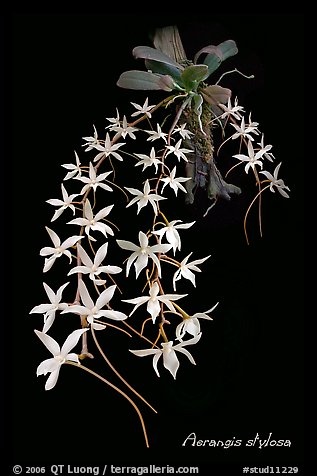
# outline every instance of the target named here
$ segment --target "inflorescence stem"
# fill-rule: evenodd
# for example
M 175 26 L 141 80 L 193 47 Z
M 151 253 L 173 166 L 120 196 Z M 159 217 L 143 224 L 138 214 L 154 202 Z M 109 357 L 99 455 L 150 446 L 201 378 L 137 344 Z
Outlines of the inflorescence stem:
M 82 364 L 78 364 L 74 362 L 70 361 L 66 361 L 65 363 L 81 369 L 89 373 L 102 381 L 115 390 L 125 398 L 133 407 L 137 413 L 140 420 L 147 448 L 149 448 L 149 443 L 148 439 L 145 425 L 143 417 L 139 409 L 132 399 L 124 392 L 109 381 L 97 373 L 87 367 L 83 366 Z

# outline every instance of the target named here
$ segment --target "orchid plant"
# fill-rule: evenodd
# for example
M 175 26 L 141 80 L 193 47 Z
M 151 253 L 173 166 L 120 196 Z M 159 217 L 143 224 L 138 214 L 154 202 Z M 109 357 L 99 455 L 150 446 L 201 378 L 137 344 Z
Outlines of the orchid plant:
M 131 404 L 139 416 L 147 447 L 149 442 L 142 414 L 129 392 L 156 411 L 119 373 L 101 346 L 102 333 L 122 332 L 131 338 L 135 337 L 123 354 L 141 357 L 152 356 L 154 372 L 160 377 L 160 363 L 176 379 L 180 364 L 187 364 L 181 353 L 195 366 L 195 360 L 188 347 L 200 342 L 205 325 L 201 321 L 210 321 L 218 303 L 212 303 L 209 310 L 196 309 L 194 313 L 189 310 L 188 297 L 196 282 L 200 268 L 210 257 L 192 251 L 184 257 L 182 253 L 182 236 L 196 221 L 184 222 L 173 213 L 173 201 L 193 203 L 197 187 L 205 188 L 211 204 L 204 216 L 219 199 L 227 199 L 242 191 L 237 186 L 226 182 L 215 163 L 214 129 L 219 128 L 222 139 L 217 152 L 230 141 L 238 143 L 238 152 L 232 156 L 233 165 L 227 173 L 235 169 L 254 177 L 258 190 L 245 214 L 244 227 L 247 242 L 246 219 L 251 207 L 266 189 L 288 198 L 289 189 L 278 176 L 281 163 L 271 172 L 265 168 L 275 161 L 271 145 L 265 145 L 258 123 L 251 120 L 251 114 L 246 118 L 237 98 L 233 99 L 231 91 L 218 84 L 225 75 L 233 72 L 241 74 L 237 69 L 223 74 L 215 84 L 207 84 L 221 63 L 238 52 L 235 41 L 228 40 L 216 46 L 210 45 L 199 50 L 192 61 L 187 58 L 176 26 L 157 29 L 153 47 L 139 46 L 132 51 L 135 58 L 145 60 L 146 71 L 136 70 L 123 72 L 118 80 L 118 87 L 142 91 L 163 91 L 164 99 L 153 105 L 147 95 L 142 106 L 132 101 L 133 112 L 129 116 L 116 111 L 116 117 L 108 117 L 104 135 L 93 124 L 93 135 L 83 137 L 83 154 L 75 153 L 75 162 L 60 165 L 67 170 L 61 186 L 62 198 L 50 199 L 46 202 L 55 208 L 51 220 L 55 228 L 45 227 L 50 241 L 39 252 L 44 258 L 43 271 L 48 278 L 57 258 L 62 258 L 66 276 L 56 292 L 44 281 L 43 285 L 49 302 L 37 305 L 29 313 L 43 315 L 43 328 L 34 332 L 53 356 L 38 365 L 37 375 L 49 375 L 45 387 L 47 391 L 55 387 L 62 364 L 72 365 L 98 378 L 115 390 Z M 49 335 L 61 314 L 78 316 L 77 327 L 66 339 L 62 347 Z M 125 391 L 94 371 L 90 362 L 92 345 L 125 387 Z M 122 210 L 122 203 L 138 230 L 131 242 L 122 236 L 116 221 L 116 209 Z M 138 171 L 135 185 L 117 182 L 115 161 L 125 162 L 126 166 Z M 178 294 L 176 288 L 179 281 L 188 286 L 188 293 Z M 155 118 L 158 111 L 169 112 L 159 123 Z M 73 279 L 76 289 L 75 296 L 71 296 L 69 289 Z M 128 145 L 137 143 L 137 151 L 131 153 Z M 54 224 L 60 223 L 59 238 Z M 67 226 L 61 225 L 62 214 L 65 219 Z M 122 198 L 115 199 L 115 189 Z M 74 216 L 69 221 L 69 209 Z M 128 285 L 128 292 L 123 290 L 123 285 Z M 81 351 L 76 347 L 81 339 Z M 119 179 L 127 180 L 128 173 Z M 144 147 L 143 152 L 139 148 L 140 142 Z M 196 302 L 190 294 L 191 303 Z

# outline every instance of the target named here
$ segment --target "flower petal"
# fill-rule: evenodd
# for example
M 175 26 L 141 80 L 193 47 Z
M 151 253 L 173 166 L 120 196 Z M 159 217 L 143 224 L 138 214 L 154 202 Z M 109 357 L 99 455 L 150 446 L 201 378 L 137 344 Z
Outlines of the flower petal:
M 97 230 L 104 234 L 104 235 L 107 239 L 107 233 L 112 236 L 114 235 L 114 233 L 112 229 L 107 225 L 103 223 L 98 222 L 91 226 L 92 231 Z
M 67 286 L 70 283 L 68 282 L 58 288 L 56 295 L 56 301 L 58 304 L 61 300 L 62 296 L 62 294 L 64 290 Z
M 170 301 L 175 301 L 187 296 L 189 294 L 181 294 L 183 295 L 177 294 L 165 294 L 167 295 L 162 295 L 158 297 L 159 301 L 163 302 L 168 308 L 169 310 L 174 311 L 175 311 L 175 309 L 173 305 Z
M 82 226 L 86 226 L 88 221 L 86 218 L 76 218 L 68 222 L 66 223 L 68 224 L 74 224 Z
M 200 333 L 200 324 L 197 318 L 192 317 L 190 318 L 185 320 L 185 323 L 184 330 L 194 337 L 198 334 Z
M 127 300 L 123 300 L 121 301 L 126 302 L 131 304 L 135 304 L 135 306 L 129 315 L 130 316 L 134 313 L 137 308 L 149 300 L 151 298 L 148 296 L 143 296 L 139 297 Z
M 113 296 L 116 288 L 116 285 L 112 285 L 103 291 L 98 298 L 96 302 L 96 306 L 98 309 L 102 309 L 105 305 L 109 303 Z
M 73 262 L 72 261 L 72 256 L 70 251 L 68 250 L 66 250 L 62 253 L 65 255 L 69 258 L 69 263 Z
M 54 231 L 47 227 L 45 227 L 55 247 L 56 247 L 60 246 L 61 242 L 59 237 L 58 236 Z
M 128 316 L 125 314 L 121 312 L 112 310 L 105 310 L 101 312 L 104 317 L 114 320 L 123 320 L 127 319 Z
M 46 272 L 50 270 L 54 263 L 57 257 L 58 256 L 54 255 L 53 256 L 47 259 L 46 257 L 44 265 L 43 269 L 43 272 Z
M 74 353 L 70 353 L 68 354 L 67 354 L 65 358 L 66 358 L 66 360 L 72 361 L 78 363 L 79 363 L 79 361 L 78 354 Z
M 76 346 L 80 338 L 84 333 L 88 331 L 88 327 L 83 329 L 78 329 L 74 331 L 68 336 L 63 345 L 60 352 L 62 357 L 66 358 L 67 354 Z
M 63 314 L 72 313 L 81 315 L 85 315 L 89 314 L 90 310 L 90 309 L 84 306 L 78 305 L 70 305 L 64 310 L 60 313 Z
M 99 273 L 104 272 L 110 274 L 117 274 L 121 272 L 122 270 L 123 269 L 117 266 L 113 266 L 107 265 L 109 266 L 103 266 L 98 268 Z
M 43 247 L 40 251 L 40 255 L 42 256 L 46 256 L 51 255 L 55 253 L 55 248 L 51 247 Z
M 191 345 L 193 345 L 197 343 L 200 339 L 202 334 L 201 333 L 196 336 L 186 341 L 180 343 L 176 345 L 174 345 L 174 349 L 177 350 L 178 350 L 184 346 Z
M 140 247 L 144 249 L 148 246 L 148 238 L 146 234 L 144 232 L 140 231 L 138 236 L 139 238 Z
M 102 262 L 105 258 L 107 254 L 108 246 L 108 242 L 106 242 L 98 249 L 95 256 L 94 263 L 96 267 L 99 267 Z
M 49 390 L 53 388 L 56 384 L 58 379 L 59 374 L 61 365 L 59 365 L 59 367 L 51 373 L 46 382 L 45 386 L 45 390 Z
M 93 218 L 93 214 L 92 210 L 91 205 L 88 199 L 87 198 L 84 207 L 84 212 L 85 218 L 87 218 L 90 222 Z
M 59 345 L 53 338 L 46 334 L 40 331 L 36 330 L 35 329 L 35 333 L 40 339 L 46 347 L 52 354 L 54 356 L 56 356 L 60 354 L 60 347 Z
M 148 255 L 146 254 L 139 254 L 135 263 L 134 264 L 136 273 L 136 277 L 137 279 L 139 275 L 142 270 L 147 266 L 148 262 Z
M 195 260 L 189 263 L 188 262 L 188 267 L 190 267 L 190 269 L 193 265 L 194 266 L 198 264 L 201 264 L 211 257 L 211 255 L 209 255 L 201 259 Z
M 181 269 L 181 275 L 186 279 L 187 279 L 191 281 L 194 287 L 196 287 L 195 276 L 193 272 L 187 268 L 185 269 Z
M 162 354 L 161 351 L 158 354 L 157 352 L 155 356 L 154 354 L 153 361 L 153 367 L 158 377 L 160 377 L 160 376 L 157 365 L 158 363 L 158 361 Z
M 147 306 L 147 310 L 151 315 L 153 323 L 154 323 L 157 316 L 159 315 L 160 311 L 160 304 L 158 300 L 159 299 L 154 300 L 149 298 Z
M 83 236 L 72 236 L 68 238 L 62 243 L 62 248 L 68 248 L 74 246 L 79 240 L 83 239 Z
M 193 357 L 188 350 L 183 348 L 180 348 L 179 347 L 178 352 L 180 352 L 187 356 L 190 361 L 193 365 L 196 365 L 196 363 Z
M 55 221 L 60 215 L 61 217 L 61 215 L 67 207 L 63 206 L 62 207 L 56 210 L 51 220 L 51 222 Z
M 54 306 L 51 304 L 41 304 L 34 307 L 33 308 L 29 313 L 41 313 L 43 314 L 53 309 Z
M 172 247 L 172 245 L 170 244 L 160 244 L 152 246 L 151 245 L 151 250 L 153 253 L 157 253 L 157 252 L 161 253 L 165 253 L 169 251 Z
M 106 217 L 111 211 L 114 205 L 110 205 L 110 206 L 105 207 L 101 210 L 95 215 L 95 220 L 98 221 Z
M 182 322 L 177 325 L 176 330 L 176 338 L 180 341 L 181 341 L 185 334 L 185 328 L 184 330 L 185 325 L 185 321 L 183 320 Z
M 170 348 L 166 351 L 164 348 L 163 353 L 163 364 L 166 369 L 168 369 L 175 379 L 176 379 L 176 374 L 179 367 L 179 361 L 177 357 L 176 352 L 171 348 Z M 162 344 L 164 345 L 169 346 L 167 345 L 171 343 Z
M 82 262 L 86 267 L 91 268 L 92 268 L 93 264 L 92 260 L 91 259 L 87 253 L 80 244 L 78 244 L 77 249 L 79 256 Z
M 131 251 L 135 251 L 139 250 L 139 246 L 136 245 L 129 241 L 121 240 L 116 240 L 116 241 L 120 248 Z
M 104 330 L 106 327 L 106 325 L 98 323 L 94 321 L 92 322 L 91 323 L 91 327 L 95 330 Z
M 84 266 L 76 266 L 69 271 L 67 275 L 69 276 L 70 275 L 77 273 L 87 274 L 90 273 L 90 269 Z
M 155 354 L 159 354 L 159 356 L 162 352 L 161 349 L 149 349 L 135 350 L 131 350 L 129 349 L 130 352 L 137 356 L 139 356 L 141 357 L 150 355 Z
M 54 206 L 63 206 L 64 204 L 64 202 L 62 200 L 58 199 L 50 199 L 45 201 L 47 202 L 45 203 L 48 203 Z
M 60 364 L 55 358 L 50 358 L 41 362 L 37 368 L 36 375 L 37 373 L 37 376 L 41 375 L 45 375 L 50 372 L 54 371 Z
M 83 280 L 80 280 L 78 286 L 81 299 L 84 306 L 88 308 L 88 309 L 92 309 L 94 307 L 94 303 L 91 297 L 90 296 L 86 286 Z
M 45 283 L 43 283 L 44 288 L 49 299 L 51 303 L 55 303 L 56 299 L 56 296 L 52 289 Z
M 126 276 L 130 275 L 129 274 L 130 269 L 132 264 L 138 256 L 138 254 L 139 253 L 135 252 L 131 254 L 127 261 L 126 268 Z
M 50 312 L 52 313 L 47 313 L 45 316 L 45 320 L 44 325 L 42 331 L 43 333 L 47 333 L 48 331 L 51 327 L 55 319 L 55 312 Z

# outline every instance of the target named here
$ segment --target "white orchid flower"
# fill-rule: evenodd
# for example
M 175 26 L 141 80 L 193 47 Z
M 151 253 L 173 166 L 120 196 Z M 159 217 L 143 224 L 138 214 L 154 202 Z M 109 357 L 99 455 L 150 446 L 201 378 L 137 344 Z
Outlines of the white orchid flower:
M 244 117 L 242 117 L 240 125 L 233 123 L 229 123 L 236 129 L 237 133 L 236 131 L 231 137 L 232 141 L 233 140 L 240 138 L 246 138 L 250 141 L 254 140 L 253 136 L 250 134 L 254 134 L 256 135 L 258 134 L 257 127 L 258 123 L 257 122 L 255 127 L 253 124 L 249 125 L 247 125 L 246 126 Z
M 55 294 L 53 290 L 45 283 L 43 283 L 44 288 L 50 302 L 49 304 L 41 304 L 33 307 L 29 314 L 36 313 L 44 314 L 44 326 L 42 332 L 45 333 L 49 330 L 55 319 L 55 315 L 57 310 L 63 310 L 67 308 L 69 304 L 61 302 L 62 296 L 63 291 L 69 283 L 69 281 L 59 288 Z
M 176 327 L 176 335 L 177 339 L 181 341 L 185 334 L 188 333 L 194 337 L 201 333 L 199 319 L 214 320 L 207 314 L 212 312 L 217 307 L 219 303 L 217 302 L 212 308 L 202 313 L 196 313 L 192 316 L 188 315 L 184 315 L 187 313 L 182 312 L 183 321 Z
M 110 309 L 103 309 L 109 302 L 112 299 L 117 285 L 113 285 L 105 289 L 98 297 L 96 303 L 94 303 L 83 280 L 80 280 L 78 287 L 81 300 L 83 305 L 71 305 L 61 313 L 72 313 L 87 317 L 87 320 L 95 330 L 101 330 L 105 328 L 105 325 L 95 322 L 95 320 L 104 317 L 114 320 L 124 320 L 128 317 L 124 313 Z
M 157 194 L 150 194 L 150 185 L 148 180 L 145 181 L 143 192 L 136 189 L 132 188 L 125 187 L 131 194 L 136 196 L 128 203 L 127 207 L 129 207 L 135 203 L 137 203 L 138 209 L 137 214 L 144 207 L 149 203 L 152 205 L 155 215 L 159 214 L 158 213 L 157 202 L 161 200 L 165 200 L 167 197 L 162 197 Z
M 95 191 L 96 191 L 97 187 L 100 187 L 107 191 L 113 191 L 111 187 L 104 183 L 103 182 L 112 172 L 113 171 L 106 172 L 99 175 L 96 174 L 96 171 L 92 163 L 90 161 L 89 168 L 89 177 L 84 176 L 78 177 L 78 180 L 84 183 L 86 183 L 85 184 L 80 193 L 80 195 L 84 194 L 85 192 L 91 188 Z
M 100 144 L 97 144 L 93 147 L 101 152 L 95 156 L 94 161 L 95 162 L 100 160 L 101 158 L 111 156 L 115 157 L 117 160 L 121 161 L 123 160 L 119 153 L 115 152 L 122 146 L 126 143 L 113 143 L 110 138 L 109 133 L 106 133 L 106 138 L 104 142 L 104 145 Z
M 66 208 L 70 208 L 72 211 L 74 216 L 75 212 L 75 208 L 73 204 L 74 198 L 78 196 L 78 194 L 74 194 L 68 195 L 68 194 L 63 184 L 61 184 L 61 187 L 63 200 L 57 199 L 50 199 L 46 201 L 48 203 L 54 206 L 60 207 L 55 211 L 55 212 L 51 220 L 51 222 L 56 220 L 64 211 Z
M 155 169 L 155 173 L 157 174 L 158 166 L 158 164 L 163 164 L 163 162 L 156 158 L 156 154 L 155 149 L 156 148 L 152 147 L 149 156 L 144 154 L 133 154 L 136 156 L 140 159 L 135 165 L 136 166 L 144 165 L 142 171 L 151 166 L 154 165 Z
M 83 137 L 81 138 L 87 142 L 82 145 L 84 147 L 86 147 L 85 151 L 89 151 L 94 149 L 95 145 L 99 144 L 98 135 L 97 131 L 95 126 L 93 124 L 94 134 L 93 136 L 89 136 Z
M 123 118 L 122 125 L 121 123 L 114 125 L 110 126 L 110 130 L 117 132 L 124 140 L 127 134 L 131 139 L 136 139 L 134 132 L 138 131 L 139 129 L 135 127 L 131 126 L 128 125 L 127 120 L 125 114 Z
M 222 119 L 223 119 L 229 116 L 231 116 L 238 120 L 240 120 L 242 116 L 241 117 L 240 111 L 244 113 L 244 109 L 243 107 L 238 105 L 238 100 L 236 96 L 233 107 L 231 103 L 231 99 L 230 96 L 226 105 L 224 104 L 219 103 L 218 106 L 219 107 L 225 112 L 218 117 Z
M 121 240 L 117 240 L 118 245 L 123 249 L 128 250 L 133 252 L 128 259 L 126 267 L 126 276 L 128 276 L 132 264 L 134 263 L 136 273 L 136 277 L 138 277 L 141 271 L 147 266 L 149 257 L 153 260 L 157 267 L 160 278 L 161 276 L 161 269 L 159 260 L 155 253 L 165 253 L 171 249 L 171 244 L 161 244 L 149 246 L 149 242 L 148 238 L 144 232 L 140 231 L 138 236 L 139 240 L 139 245 L 135 245 L 135 244 L 129 241 Z
M 163 132 L 162 132 L 161 128 L 159 124 L 157 124 L 157 128 L 155 132 L 155 130 L 147 130 L 143 131 L 146 132 L 149 136 L 147 139 L 147 141 L 151 141 L 152 142 L 156 140 L 162 139 L 166 144 L 167 142 L 167 138 L 168 134 Z
M 195 134 L 187 129 L 186 128 L 187 123 L 184 123 L 179 126 L 174 128 L 172 134 L 178 133 L 181 135 L 182 139 L 189 139 Z
M 79 329 L 72 332 L 67 338 L 61 349 L 57 342 L 53 338 L 46 334 L 37 330 L 34 331 L 53 356 L 53 358 L 47 359 L 41 362 L 37 368 L 37 376 L 50 373 L 45 385 L 45 390 L 50 390 L 55 386 L 58 378 L 61 366 L 68 361 L 72 361 L 80 364 L 78 354 L 70 352 L 77 344 L 81 336 L 88 331 L 88 327 L 84 329 Z
M 90 203 L 88 199 L 86 199 L 84 207 L 84 218 L 75 218 L 66 224 L 74 224 L 86 227 L 85 228 L 85 232 L 91 241 L 97 241 L 90 234 L 90 230 L 95 231 L 100 231 L 107 239 L 107 234 L 113 236 L 114 234 L 113 230 L 107 225 L 100 220 L 104 219 L 111 212 L 113 205 L 108 206 L 100 210 L 94 217 Z
M 286 191 L 290 191 L 289 187 L 287 187 L 282 179 L 278 179 L 278 173 L 282 162 L 280 162 L 276 167 L 273 173 L 273 176 L 270 172 L 266 171 L 260 171 L 261 174 L 265 175 L 270 182 L 271 182 L 269 186 L 270 190 L 275 193 L 274 186 L 278 190 L 281 195 L 286 198 L 290 198 Z
M 192 255 L 192 251 L 180 264 L 179 269 L 174 273 L 173 280 L 173 287 L 175 291 L 176 289 L 176 281 L 180 280 L 182 277 L 191 281 L 194 286 L 196 286 L 195 279 L 195 274 L 191 271 L 201 272 L 201 271 L 197 266 L 197 265 L 202 263 L 208 259 L 211 255 L 208 255 L 207 257 L 189 262 L 188 261 L 189 257 Z
M 110 131 L 113 126 L 120 126 L 120 115 L 118 109 L 119 108 L 116 108 L 116 112 L 117 114 L 115 118 L 114 117 L 110 118 L 106 118 L 106 120 L 110 122 L 110 125 L 106 126 L 106 129 L 110 129 Z
M 170 311 L 175 312 L 175 309 L 171 301 L 178 300 L 188 295 L 186 294 L 182 295 L 178 294 L 165 294 L 159 295 L 160 288 L 156 281 L 149 289 L 149 296 L 142 296 L 135 298 L 121 301 L 125 302 L 135 304 L 135 306 L 129 316 L 133 314 L 137 308 L 143 304 L 147 303 L 147 312 L 151 315 L 153 323 L 155 323 L 156 318 L 159 314 L 161 309 L 161 303 L 165 304 Z
M 162 349 L 154 349 L 134 350 L 130 350 L 130 352 L 137 356 L 141 357 L 149 355 L 153 355 L 153 367 L 159 378 L 160 376 L 157 366 L 158 361 L 161 356 L 163 356 L 163 365 L 173 376 L 176 380 L 176 375 L 180 364 L 177 356 L 175 352 L 179 352 L 185 354 L 193 365 L 197 365 L 196 364 L 194 359 L 187 349 L 184 349 L 184 346 L 196 344 L 201 338 L 201 333 L 193 338 L 175 345 L 173 345 L 173 341 L 166 342 L 162 343 Z
M 75 150 L 74 152 L 75 154 L 76 165 L 74 164 L 69 163 L 60 165 L 68 170 L 70 170 L 71 171 L 67 173 L 63 180 L 68 180 L 72 178 L 76 178 L 81 176 L 82 170 L 80 166 L 81 165 L 79 159 L 78 155 Z
M 183 191 L 185 193 L 187 193 L 187 191 L 183 185 L 182 184 L 182 183 L 187 181 L 191 179 L 190 178 L 180 177 L 175 178 L 176 172 L 176 165 L 171 172 L 169 176 L 160 179 L 161 182 L 163 182 L 162 191 L 163 192 L 167 184 L 171 187 L 177 197 L 177 194 L 179 189 Z
M 178 229 L 187 229 L 191 227 L 195 222 L 188 223 L 184 223 L 180 220 L 174 220 L 170 222 L 169 221 L 168 225 L 156 231 L 153 231 L 153 234 L 158 235 L 162 239 L 165 235 L 167 241 L 172 245 L 174 253 L 175 255 L 176 249 L 181 250 L 181 241 L 179 233 L 178 234 Z
M 268 144 L 269 145 L 264 146 L 264 134 L 262 134 L 261 141 L 258 143 L 256 144 L 260 146 L 260 150 L 258 151 L 258 155 L 259 154 L 270 161 L 273 162 L 275 158 L 273 154 L 270 152 L 268 152 L 272 149 L 272 145 Z
M 138 115 L 144 115 L 144 114 L 149 118 L 151 118 L 152 117 L 151 112 L 150 112 L 155 105 L 148 105 L 148 97 L 147 97 L 143 105 L 144 106 L 141 106 L 133 102 L 130 103 L 138 110 L 131 114 L 131 117 L 134 117 Z
M 89 278 L 94 281 L 96 285 L 103 285 L 107 281 L 100 279 L 95 278 L 102 273 L 112 274 L 116 274 L 121 272 L 123 269 L 117 266 L 113 266 L 107 265 L 101 266 L 102 261 L 104 260 L 107 254 L 108 247 L 108 243 L 106 241 L 97 251 L 93 262 L 81 245 L 79 243 L 77 249 L 78 253 L 83 265 L 77 266 L 73 268 L 69 271 L 68 276 L 76 273 L 89 274 Z
M 83 238 L 83 236 L 72 236 L 68 238 L 62 243 L 59 237 L 54 231 L 47 227 L 45 227 L 53 243 L 54 247 L 45 247 L 40 250 L 40 256 L 47 256 L 51 255 L 50 258 L 46 258 L 43 270 L 43 272 L 47 272 L 51 268 L 54 263 L 56 259 L 64 254 L 68 257 L 71 263 L 72 258 L 71 254 L 68 248 L 73 247 L 77 242 Z
M 249 114 L 249 120 L 247 126 L 250 130 L 252 129 L 254 133 L 254 134 L 258 135 L 260 131 L 259 132 L 259 128 L 258 130 L 259 123 L 255 121 L 252 121 L 251 117 L 252 113 L 251 111 Z
M 241 161 L 246 162 L 245 168 L 245 172 L 248 173 L 251 167 L 253 171 L 257 170 L 255 169 L 256 165 L 259 165 L 261 169 L 263 167 L 263 163 L 261 161 L 263 154 L 261 150 L 259 152 L 255 152 L 252 142 L 249 139 L 248 144 L 248 155 L 242 154 L 237 154 L 232 156 L 234 157 Z
M 175 146 L 169 145 L 165 148 L 167 148 L 167 151 L 166 156 L 167 156 L 172 153 L 173 154 L 177 157 L 177 158 L 179 162 L 181 157 L 184 161 L 188 162 L 188 160 L 185 154 L 187 153 L 191 153 L 195 152 L 191 149 L 183 148 L 181 148 L 182 140 L 181 138 L 176 144 Z

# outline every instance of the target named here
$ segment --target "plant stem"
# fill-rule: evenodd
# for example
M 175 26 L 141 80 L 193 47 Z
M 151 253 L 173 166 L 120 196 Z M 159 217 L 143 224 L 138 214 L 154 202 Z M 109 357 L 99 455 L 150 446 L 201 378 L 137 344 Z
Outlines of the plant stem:
M 127 382 L 115 368 L 105 354 L 102 349 L 96 337 L 95 331 L 94 330 L 92 326 L 91 327 L 91 332 L 95 343 L 101 355 L 111 369 L 127 387 L 137 396 L 150 408 L 156 413 L 158 412 L 139 394 L 128 382 Z
M 137 413 L 139 417 L 142 427 L 146 445 L 148 449 L 149 448 L 149 444 L 146 430 L 144 420 L 141 413 L 139 409 L 132 399 L 120 389 L 103 377 L 87 367 L 83 366 L 82 364 L 78 364 L 74 362 L 70 361 L 66 361 L 65 363 L 81 369 L 89 373 L 102 381 L 115 390 L 125 398 L 126 398 L 133 407 Z
M 244 231 L 246 239 L 248 245 L 250 244 L 249 241 L 247 232 L 246 227 L 246 222 L 248 214 L 252 206 L 255 201 L 262 193 L 265 190 L 270 186 L 270 184 L 264 187 L 264 188 L 260 190 L 251 202 L 246 212 L 244 219 Z
M 123 324 L 127 326 L 127 327 L 141 338 L 145 340 L 149 343 L 151 344 L 151 346 L 159 348 L 160 347 L 156 346 L 156 343 L 154 343 L 146 337 L 138 332 L 138 331 L 131 326 L 125 321 L 122 321 Z

